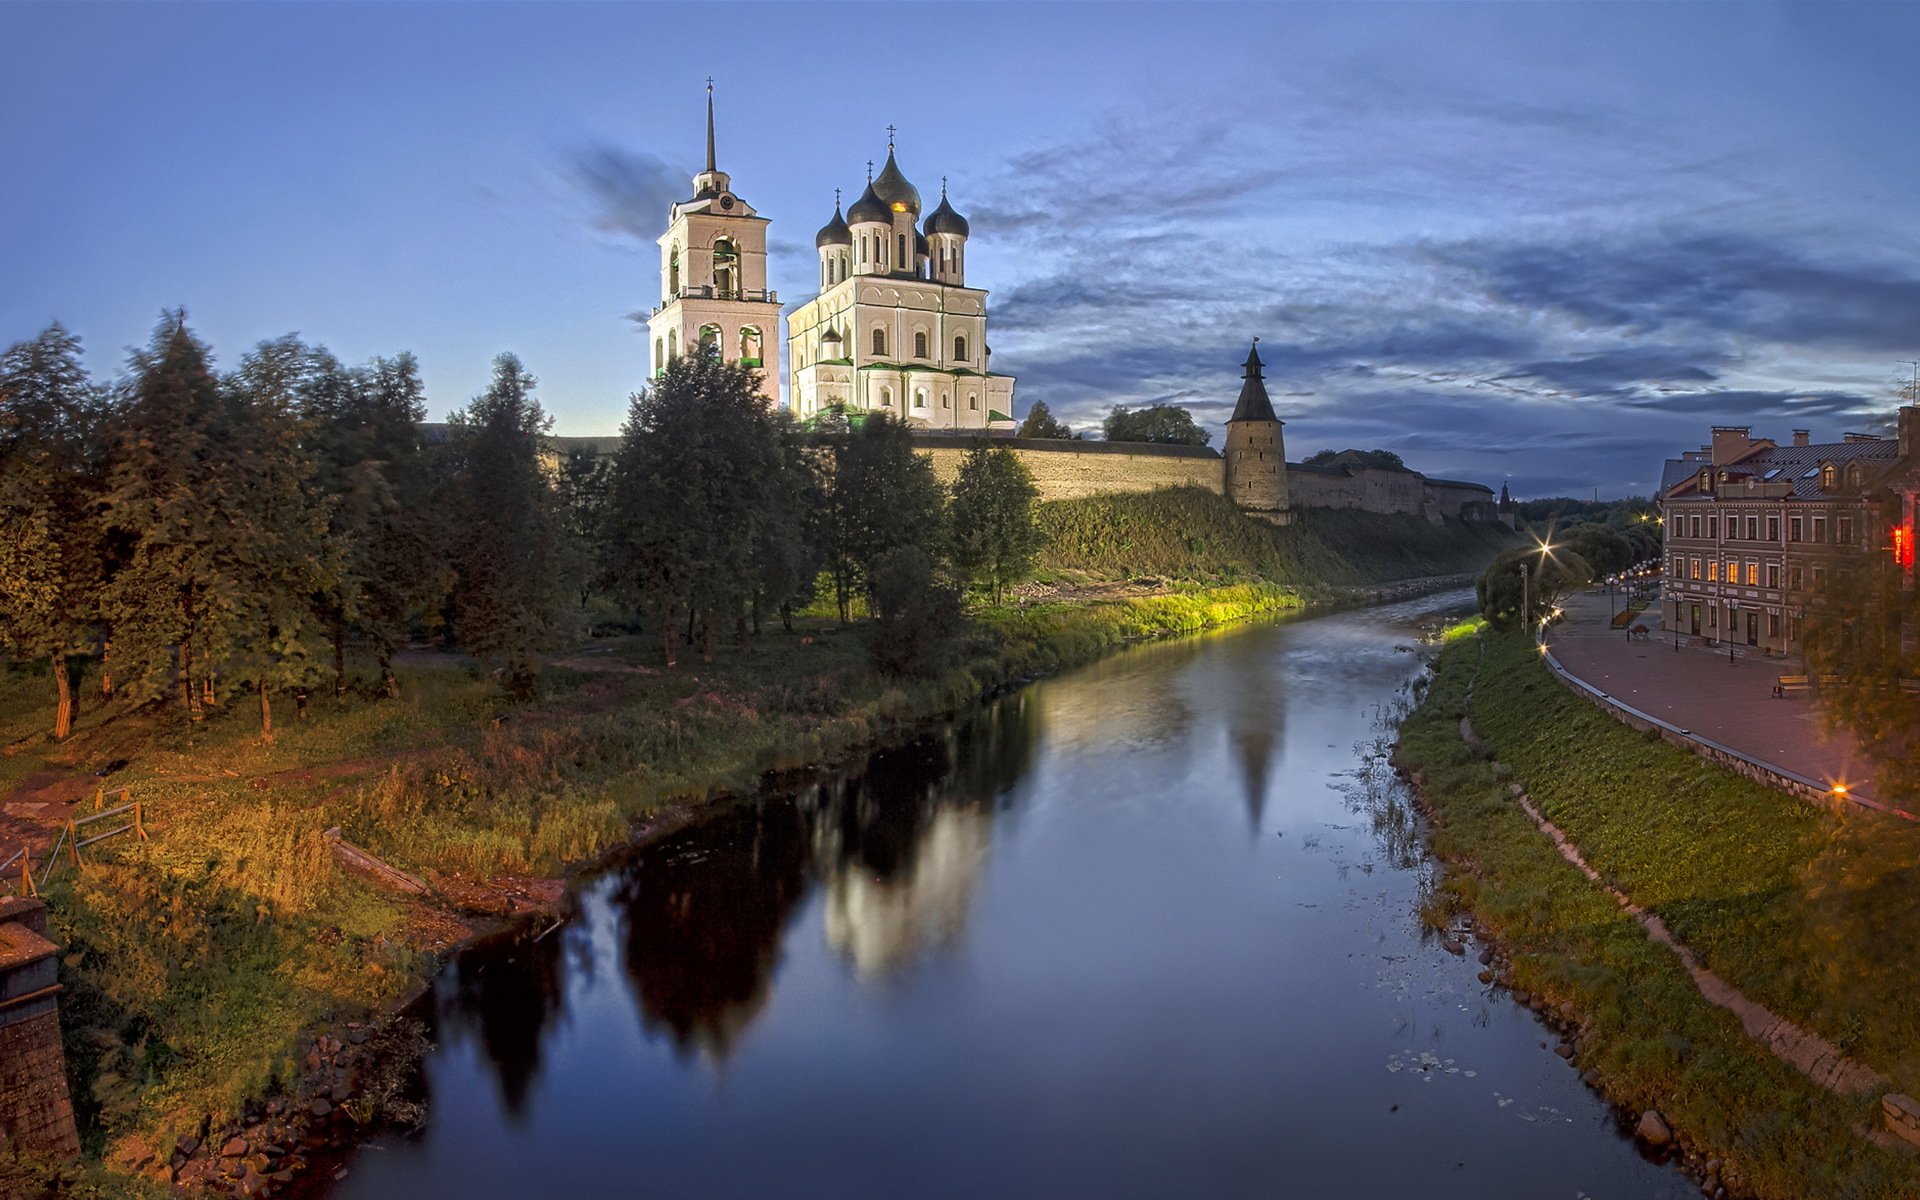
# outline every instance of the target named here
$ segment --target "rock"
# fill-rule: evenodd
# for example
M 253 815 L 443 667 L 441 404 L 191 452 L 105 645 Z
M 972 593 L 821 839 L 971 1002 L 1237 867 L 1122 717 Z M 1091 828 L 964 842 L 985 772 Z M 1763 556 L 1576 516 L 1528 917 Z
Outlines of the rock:
M 1920 1145 L 1920 1103 L 1907 1095 L 1896 1093 L 1889 1093 L 1882 1096 L 1882 1108 L 1884 1121 L 1889 1132 L 1911 1144 Z
M 1721 1184 L 1717 1174 L 1708 1173 L 1701 1187 L 1702 1194 L 1710 1197 L 1715 1195 L 1721 1190 Z
M 1450 953 L 1456 955 L 1465 955 L 1465 946 L 1461 941 L 1451 936 L 1442 937 L 1442 946 Z
M 200 1147 L 201 1143 L 199 1138 L 183 1134 L 176 1141 L 176 1153 L 185 1157 L 191 1157 Z
M 1495 977 L 1491 970 L 1483 970 L 1477 974 L 1478 981 L 1483 984 L 1491 984 Z
M 315 1118 L 327 1118 L 332 1111 L 332 1104 L 324 1098 L 316 1098 L 308 1105 L 308 1110 Z
M 1477 957 L 1477 961 L 1483 966 L 1491 964 L 1494 956 L 1491 948 L 1483 948 Z
M 1671 1129 L 1660 1113 L 1649 1110 L 1642 1115 L 1635 1131 L 1636 1136 L 1650 1146 L 1662 1147 L 1671 1143 L 1673 1135 Z
M 1572 1046 L 1565 1042 L 1561 1042 L 1554 1049 L 1554 1053 L 1564 1060 L 1570 1060 L 1574 1054 L 1574 1050 Z
M 222 1146 L 221 1155 L 226 1158 L 237 1159 L 243 1157 L 248 1151 L 247 1141 L 239 1136 L 233 1136 Z
M 277 1096 L 271 1098 L 266 1102 L 265 1111 L 268 1116 L 279 1116 L 285 1109 L 285 1103 L 284 1098 Z

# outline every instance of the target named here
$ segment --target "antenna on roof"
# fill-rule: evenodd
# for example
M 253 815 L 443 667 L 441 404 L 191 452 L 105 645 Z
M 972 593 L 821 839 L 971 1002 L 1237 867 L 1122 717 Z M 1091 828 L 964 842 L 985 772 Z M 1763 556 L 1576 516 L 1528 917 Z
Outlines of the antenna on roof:
M 1908 388 L 1906 398 L 1913 403 L 1920 404 L 1920 360 L 1898 360 L 1905 365 L 1911 365 L 1914 369 L 1914 378 Z

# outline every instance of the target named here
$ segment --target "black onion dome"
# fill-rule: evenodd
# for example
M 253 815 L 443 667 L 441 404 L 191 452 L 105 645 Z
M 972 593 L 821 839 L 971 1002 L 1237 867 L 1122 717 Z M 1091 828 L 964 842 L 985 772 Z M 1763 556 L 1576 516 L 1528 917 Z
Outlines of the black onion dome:
M 965 218 L 952 208 L 944 193 L 940 205 L 927 217 L 924 228 L 928 234 L 952 234 L 964 238 L 970 236 L 970 227 Z
M 915 249 L 918 256 L 923 257 L 930 257 L 930 250 L 926 237 L 922 234 L 916 231 L 915 236 Z
M 876 195 L 874 183 L 870 182 L 862 194 L 847 211 L 848 224 L 860 224 L 870 222 L 891 223 L 892 214 L 888 204 Z
M 906 179 L 897 166 L 893 151 L 890 146 L 888 160 L 880 174 L 871 185 L 880 200 L 887 205 L 890 211 L 905 211 L 911 213 L 917 220 L 922 210 L 921 198 L 917 190 Z
M 836 208 L 831 221 L 820 229 L 816 236 L 816 249 L 836 245 L 851 245 L 851 236 L 850 229 L 837 203 Z
M 838 343 L 843 340 L 834 328 L 829 326 L 822 335 L 822 342 L 830 341 Z

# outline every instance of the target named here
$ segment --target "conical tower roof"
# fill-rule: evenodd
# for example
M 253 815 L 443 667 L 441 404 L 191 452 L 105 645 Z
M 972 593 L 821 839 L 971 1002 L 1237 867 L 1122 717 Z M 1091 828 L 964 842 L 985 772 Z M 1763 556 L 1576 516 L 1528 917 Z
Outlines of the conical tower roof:
M 906 179 L 896 163 L 893 147 L 890 142 L 887 160 L 881 172 L 872 182 L 872 191 L 893 211 L 904 211 L 909 213 L 918 221 L 922 208 L 921 198 L 916 188 Z
M 1251 348 L 1244 366 L 1244 380 L 1235 409 L 1228 423 L 1247 421 L 1278 422 L 1278 420 L 1263 382 L 1263 362 L 1257 354 L 1257 344 Z

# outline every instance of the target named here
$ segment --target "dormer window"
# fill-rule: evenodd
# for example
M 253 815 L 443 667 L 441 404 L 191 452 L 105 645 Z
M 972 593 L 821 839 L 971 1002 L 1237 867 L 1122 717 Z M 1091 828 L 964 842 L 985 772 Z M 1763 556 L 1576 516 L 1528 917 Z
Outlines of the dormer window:
M 1698 479 L 1698 487 L 1701 492 L 1711 494 L 1714 490 L 1714 475 L 1710 468 L 1701 469 Z
M 1848 490 L 1858 491 L 1861 487 L 1863 480 L 1863 470 L 1859 463 L 1848 465 L 1846 477 Z
M 1838 469 L 1834 464 L 1826 463 L 1820 467 L 1820 487 L 1822 491 L 1837 491 L 1839 475 Z

